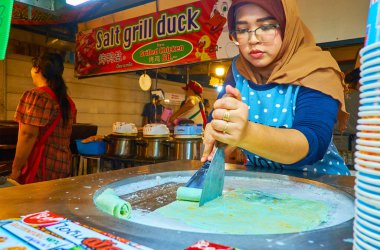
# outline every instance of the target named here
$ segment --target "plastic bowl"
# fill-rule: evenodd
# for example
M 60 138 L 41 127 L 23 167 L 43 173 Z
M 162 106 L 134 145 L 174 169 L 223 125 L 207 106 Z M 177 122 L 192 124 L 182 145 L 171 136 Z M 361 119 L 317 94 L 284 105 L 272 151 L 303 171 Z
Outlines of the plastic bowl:
M 106 142 L 104 141 L 93 141 L 86 143 L 81 142 L 82 139 L 77 139 L 76 142 L 77 149 L 79 154 L 86 155 L 101 155 L 105 153 L 106 151 Z

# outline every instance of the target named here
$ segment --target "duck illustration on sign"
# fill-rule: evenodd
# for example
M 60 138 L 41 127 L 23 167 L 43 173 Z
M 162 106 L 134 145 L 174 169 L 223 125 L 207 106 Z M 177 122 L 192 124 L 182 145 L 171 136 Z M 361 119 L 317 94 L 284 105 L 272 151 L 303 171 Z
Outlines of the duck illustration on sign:
M 195 56 L 197 58 L 201 61 L 211 60 L 210 55 L 209 56 L 208 51 L 209 49 L 211 44 L 211 40 L 209 36 L 205 35 L 203 35 L 199 40 L 197 44 L 197 46 Z
M 227 23 L 227 14 L 233 0 L 217 0 L 214 5 L 213 10 L 212 8 L 209 24 L 211 25 L 210 32 L 220 32 L 217 42 L 216 47 L 216 55 L 217 59 L 224 58 L 230 58 L 238 54 L 238 49 L 236 45 L 230 40 L 229 35 Z

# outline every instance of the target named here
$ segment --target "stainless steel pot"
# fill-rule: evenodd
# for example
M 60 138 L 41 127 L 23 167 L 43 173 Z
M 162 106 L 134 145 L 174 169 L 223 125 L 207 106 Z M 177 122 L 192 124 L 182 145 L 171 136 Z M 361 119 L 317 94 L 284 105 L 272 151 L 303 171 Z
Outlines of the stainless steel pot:
M 170 142 L 171 144 L 169 151 L 169 159 L 172 160 L 200 160 L 201 156 L 201 152 L 202 138 L 176 138 Z
M 168 153 L 169 141 L 167 137 L 159 138 L 156 137 L 148 138 L 145 137 L 141 139 L 136 141 L 137 147 L 137 157 L 141 159 L 151 159 L 155 160 L 168 159 Z
M 107 143 L 106 155 L 113 156 L 128 158 L 135 157 L 136 155 L 136 136 L 126 136 L 116 135 L 110 134 L 112 135 L 106 135 L 104 139 Z

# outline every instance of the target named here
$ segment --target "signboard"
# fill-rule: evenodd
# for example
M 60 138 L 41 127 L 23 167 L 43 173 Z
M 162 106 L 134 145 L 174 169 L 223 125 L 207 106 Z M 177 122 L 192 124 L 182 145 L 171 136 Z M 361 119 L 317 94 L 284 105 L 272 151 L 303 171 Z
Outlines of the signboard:
M 238 49 L 229 38 L 226 17 L 231 1 L 210 0 L 195 2 L 190 5 L 184 5 L 143 16 L 110 24 L 90 30 L 77 33 L 76 44 L 75 70 L 78 77 L 140 70 L 144 69 L 164 67 L 232 57 L 238 53 Z
M 72 250 L 89 249 L 142 250 L 152 250 L 152 249 L 139 244 L 106 232 L 79 223 L 53 213 L 49 211 L 45 211 L 25 216 L 20 219 L 14 219 L 0 220 L 0 249 L 21 249 L 25 250 L 46 249 L 68 249 Z

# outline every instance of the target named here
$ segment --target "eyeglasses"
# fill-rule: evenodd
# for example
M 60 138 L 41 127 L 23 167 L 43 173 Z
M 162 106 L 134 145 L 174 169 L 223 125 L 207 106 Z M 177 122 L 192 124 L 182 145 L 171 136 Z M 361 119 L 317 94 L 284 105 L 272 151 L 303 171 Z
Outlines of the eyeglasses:
M 245 29 L 237 29 L 231 32 L 231 35 L 233 39 L 235 44 L 238 45 L 243 42 L 245 42 L 251 39 L 251 34 L 254 33 L 257 40 L 264 43 L 272 42 L 277 34 L 278 30 L 280 26 L 279 24 L 269 24 L 257 28 L 253 30 Z

